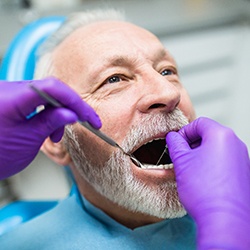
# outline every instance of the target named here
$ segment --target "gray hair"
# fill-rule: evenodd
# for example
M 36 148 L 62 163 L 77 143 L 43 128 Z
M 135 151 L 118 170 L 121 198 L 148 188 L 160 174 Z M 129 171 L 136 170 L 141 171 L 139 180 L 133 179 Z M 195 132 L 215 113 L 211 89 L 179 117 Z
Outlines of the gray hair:
M 83 12 L 79 12 L 73 13 L 68 16 L 66 20 L 60 27 L 57 31 L 56 31 L 42 44 L 37 53 L 37 65 L 35 71 L 35 79 L 43 78 L 49 75 L 53 75 L 53 66 L 52 53 L 55 48 L 67 37 L 73 32 L 77 29 L 99 21 L 124 21 L 125 19 L 124 14 L 120 11 L 113 9 L 108 9 L 104 10 L 92 10 Z

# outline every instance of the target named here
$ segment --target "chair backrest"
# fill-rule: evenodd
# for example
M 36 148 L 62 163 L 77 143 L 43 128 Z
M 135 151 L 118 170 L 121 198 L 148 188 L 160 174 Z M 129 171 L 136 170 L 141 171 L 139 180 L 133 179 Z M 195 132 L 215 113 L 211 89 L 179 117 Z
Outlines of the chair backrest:
M 16 81 L 21 80 L 30 80 L 33 78 L 34 70 L 36 62 L 36 52 L 38 48 L 46 38 L 60 26 L 65 19 L 65 17 L 61 16 L 51 16 L 39 19 L 31 23 L 26 26 L 15 36 L 3 58 L 1 67 L 0 72 L 0 80 Z
M 16 201 L 14 202 L 9 204 L 0 209 L 0 235 L 1 235 L 11 230 L 20 224 L 25 222 L 46 211 L 52 208 L 58 204 L 58 201 Z
M 15 36 L 3 58 L 0 70 L 0 80 L 16 81 L 21 80 L 31 80 L 33 77 L 36 60 L 36 51 L 45 39 L 60 26 L 65 19 L 65 17 L 59 16 L 53 16 L 51 17 L 45 17 L 31 23 L 26 26 Z M 5 233 L 20 224 L 31 219 L 36 216 L 54 207 L 59 202 L 55 201 L 17 201 L 0 208 L 0 235 Z

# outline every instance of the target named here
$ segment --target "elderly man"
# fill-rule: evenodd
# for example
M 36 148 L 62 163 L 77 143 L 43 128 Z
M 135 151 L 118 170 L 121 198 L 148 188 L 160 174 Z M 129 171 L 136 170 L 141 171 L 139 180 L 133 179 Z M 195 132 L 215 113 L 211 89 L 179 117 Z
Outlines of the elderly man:
M 102 122 L 101 130 L 115 141 L 129 154 L 133 154 L 142 164 L 141 169 L 121 150 L 107 144 L 76 122 L 67 126 L 63 139 L 57 144 L 48 139 L 43 143 L 42 150 L 56 162 L 62 165 L 69 165 L 73 173 L 79 192 L 59 204 L 56 208 L 3 236 L 0 243 L 6 249 L 196 249 L 196 227 L 189 215 L 195 220 L 198 232 L 197 245 L 200 249 L 220 248 L 225 249 L 247 249 L 250 245 L 247 233 L 249 229 L 250 209 L 250 176 L 249 159 L 245 145 L 228 129 L 208 119 L 203 118 L 194 121 L 195 113 L 187 93 L 180 81 L 176 64 L 173 58 L 154 35 L 146 30 L 122 20 L 116 11 L 99 11 L 73 15 L 43 46 L 35 77 L 41 79 L 52 75 L 64 82 L 79 94 L 81 98 L 91 106 L 99 116 Z M 166 136 L 171 158 L 165 152 Z M 101 124 L 96 120 L 91 122 L 98 128 Z M 36 86 L 46 90 L 42 81 Z M 176 181 L 178 186 L 177 194 Z

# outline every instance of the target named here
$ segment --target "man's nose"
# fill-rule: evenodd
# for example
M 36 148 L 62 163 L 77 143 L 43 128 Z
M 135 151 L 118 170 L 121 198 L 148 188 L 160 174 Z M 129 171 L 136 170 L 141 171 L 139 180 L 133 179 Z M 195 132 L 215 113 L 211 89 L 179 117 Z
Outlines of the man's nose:
M 180 101 L 181 96 L 179 87 L 173 82 L 167 79 L 167 76 L 163 76 L 157 72 L 143 79 L 141 87 L 142 87 L 140 96 L 141 97 L 138 102 L 138 107 L 137 105 L 139 111 L 145 113 L 161 111 L 166 112 L 170 112 L 176 108 Z

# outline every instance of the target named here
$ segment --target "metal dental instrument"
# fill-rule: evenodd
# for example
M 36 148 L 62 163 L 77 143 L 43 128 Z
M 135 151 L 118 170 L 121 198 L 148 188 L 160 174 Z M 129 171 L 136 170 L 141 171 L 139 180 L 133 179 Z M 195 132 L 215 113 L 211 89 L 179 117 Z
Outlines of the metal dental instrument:
M 163 152 L 162 153 L 156 164 L 157 165 L 158 165 L 162 158 L 165 153 L 168 154 L 168 150 L 167 145 L 166 145 Z
M 143 165 L 131 154 L 124 151 L 124 149 L 117 143 L 115 141 L 99 130 L 92 127 L 88 122 L 84 121 L 78 121 L 79 125 L 80 124 L 97 136 L 110 145 L 119 148 L 125 155 L 129 156 L 133 163 L 138 167 L 142 168 Z M 30 88 L 35 91 L 38 95 L 48 102 L 48 103 L 54 107 L 63 107 L 63 105 L 45 92 L 37 88 L 33 85 L 30 85 Z
M 142 168 L 142 165 L 140 161 L 135 158 L 135 156 L 129 153 L 125 152 L 123 148 L 117 143 L 109 137 L 103 133 L 101 131 L 94 128 L 87 122 L 78 121 L 80 124 L 89 130 L 103 140 L 112 146 L 119 148 L 125 155 L 129 156 L 133 163 L 139 167 Z

